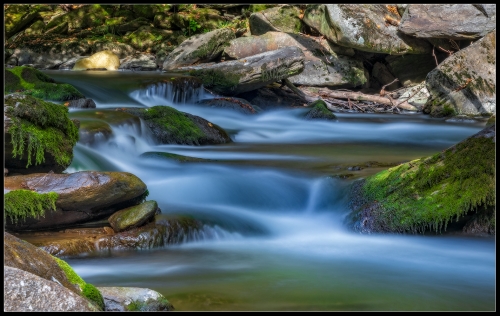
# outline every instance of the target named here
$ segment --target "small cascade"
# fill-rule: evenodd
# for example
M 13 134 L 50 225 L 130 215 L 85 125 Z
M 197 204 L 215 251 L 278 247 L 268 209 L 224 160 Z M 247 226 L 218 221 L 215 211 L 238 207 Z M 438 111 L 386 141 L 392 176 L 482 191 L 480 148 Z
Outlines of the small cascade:
M 191 104 L 202 99 L 212 98 L 213 96 L 209 93 L 205 91 L 201 82 L 195 78 L 189 77 L 176 77 L 169 80 L 165 80 L 146 84 L 141 88 L 130 93 L 130 97 L 147 106 L 165 105 L 165 103 L 172 104 Z

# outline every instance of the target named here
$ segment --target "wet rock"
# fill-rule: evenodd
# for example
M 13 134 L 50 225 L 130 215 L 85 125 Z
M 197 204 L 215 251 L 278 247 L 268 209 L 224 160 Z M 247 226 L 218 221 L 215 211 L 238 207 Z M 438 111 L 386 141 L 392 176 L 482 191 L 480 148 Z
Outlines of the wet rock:
M 431 97 L 424 107 L 424 113 L 429 114 L 434 117 L 441 117 L 458 115 L 462 114 L 469 115 L 490 115 L 496 112 L 496 31 L 494 31 L 469 46 L 455 53 L 446 59 L 427 75 L 426 81 L 426 85 L 431 95 Z
M 78 172 L 70 174 L 46 174 L 40 173 L 21 176 L 12 176 L 7 178 L 4 184 L 5 188 L 11 190 L 27 189 L 42 193 L 54 192 L 58 194 L 56 202 L 56 210 L 47 211 L 44 217 L 38 218 L 27 218 L 23 221 L 14 223 L 7 218 L 6 229 L 15 231 L 49 229 L 72 226 L 90 221 L 107 217 L 120 209 L 140 203 L 146 191 L 146 185 L 133 174 L 125 172 L 91 172 Z
M 402 18 L 398 29 L 405 34 L 419 38 L 444 38 L 458 40 L 468 39 L 468 40 L 481 38 L 492 31 L 496 28 L 496 4 L 409 4 Z
M 156 201 L 147 201 L 138 205 L 129 207 L 122 210 L 116 212 L 108 218 L 108 221 L 115 232 L 119 232 L 131 229 L 137 227 L 141 226 L 147 222 L 153 220 L 155 215 L 161 213 L 161 212 Z
M 95 103 L 92 99 L 88 98 L 80 98 L 82 99 L 73 100 L 69 101 L 68 108 L 96 108 L 96 104 Z
M 73 292 L 56 282 L 47 280 L 29 272 L 12 267 L 4 266 L 4 311 L 9 312 L 95 312 L 100 310 L 88 301 L 88 300 Z
M 127 287 L 97 287 L 104 297 L 105 305 L 105 311 L 170 311 L 174 310 L 173 305 L 160 293 L 150 289 L 145 288 Z
M 156 57 L 151 54 L 138 54 L 136 55 L 127 57 L 121 60 L 120 63 L 119 69 L 127 69 L 137 71 L 150 71 L 157 70 Z

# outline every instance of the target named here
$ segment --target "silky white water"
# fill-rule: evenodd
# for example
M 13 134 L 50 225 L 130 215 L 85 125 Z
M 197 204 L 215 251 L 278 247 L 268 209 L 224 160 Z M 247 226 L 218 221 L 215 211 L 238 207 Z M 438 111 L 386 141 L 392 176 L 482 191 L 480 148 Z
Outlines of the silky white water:
M 204 229 L 181 243 L 151 250 L 113 251 L 66 259 L 84 280 L 97 286 L 129 286 L 150 288 L 160 292 L 179 310 L 231 310 L 396 311 L 495 311 L 496 248 L 495 239 L 434 235 L 361 235 L 347 230 L 342 222 L 348 213 L 347 200 L 348 189 L 354 180 L 377 172 L 388 167 L 363 168 L 358 171 L 346 170 L 350 166 L 362 165 L 367 162 L 398 163 L 434 154 L 455 144 L 482 129 L 484 124 L 466 124 L 450 123 L 420 115 L 391 115 L 339 114 L 336 122 L 303 120 L 304 109 L 282 109 L 253 115 L 196 105 L 196 98 L 215 97 L 202 90 L 189 93 L 189 97 L 167 95 L 174 92 L 167 87 L 150 89 L 138 86 L 146 78 L 162 78 L 163 73 L 46 72 L 58 81 L 70 83 L 97 103 L 98 111 L 106 111 L 116 107 L 167 105 L 204 118 L 228 131 L 234 143 L 214 146 L 161 145 L 154 142 L 145 126 L 112 125 L 113 135 L 107 140 L 98 136 L 92 145 L 76 144 L 74 161 L 66 172 L 91 170 L 132 172 L 144 181 L 150 193 L 147 199 L 157 201 L 164 215 L 187 215 L 204 222 Z M 187 162 L 140 156 L 147 152 L 165 152 L 207 159 L 203 162 Z M 70 116 L 78 117 L 79 112 L 96 110 L 70 110 Z M 339 172 L 353 175 L 345 179 L 336 177 Z

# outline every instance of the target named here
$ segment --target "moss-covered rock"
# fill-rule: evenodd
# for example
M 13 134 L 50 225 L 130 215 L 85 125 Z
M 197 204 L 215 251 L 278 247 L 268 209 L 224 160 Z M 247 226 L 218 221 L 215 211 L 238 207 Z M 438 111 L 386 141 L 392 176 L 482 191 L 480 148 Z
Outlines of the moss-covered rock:
M 4 194 L 4 220 L 7 216 L 12 222 L 17 223 L 20 219 L 25 220 L 27 216 L 36 218 L 44 216 L 46 210 L 56 210 L 56 206 L 55 203 L 59 194 L 52 192 L 41 194 L 28 190 L 14 190 Z
M 45 26 L 47 30 L 66 22 L 68 23 L 69 34 L 79 30 L 104 24 L 105 20 L 111 17 L 111 12 L 112 11 L 108 12 L 109 8 L 105 6 L 97 4 L 90 5 L 84 5 L 80 7 L 75 10 L 65 13 L 54 18 Z
M 333 113 L 329 110 L 328 109 L 324 101 L 322 100 L 317 100 L 307 106 L 311 108 L 305 115 L 304 117 L 309 120 L 312 119 L 332 120 L 336 120 L 337 119 L 334 113 Z
M 85 96 L 71 85 L 57 83 L 51 78 L 40 71 L 31 67 L 19 66 L 5 70 L 5 82 L 4 89 L 5 93 L 20 92 L 27 95 L 46 100 L 60 101 L 73 100 L 82 98 Z
M 270 8 L 254 13 L 249 18 L 249 27 L 252 35 L 262 35 L 269 31 L 277 31 L 289 33 L 299 33 L 302 29 L 303 26 L 300 17 L 300 10 L 297 6 L 289 5 Z
M 142 118 L 153 133 L 159 143 L 166 144 L 173 143 L 180 144 L 199 145 L 228 143 L 232 141 L 225 131 L 217 125 L 207 121 L 200 117 L 179 111 L 171 107 L 158 105 L 147 109 L 139 108 L 124 108 L 119 110 L 127 112 Z
M 27 26 L 37 18 L 40 18 L 39 14 L 40 6 L 29 5 L 23 4 L 24 5 L 14 4 L 10 5 L 6 6 L 4 13 L 4 18 L 5 34 L 7 38 L 11 37 L 11 36 L 20 31 Z
M 414 160 L 378 173 L 354 184 L 351 196 L 351 207 L 353 211 L 347 222 L 348 226 L 358 231 L 367 233 L 380 232 L 405 233 L 422 233 L 428 231 L 438 233 L 446 232 L 447 227 L 467 233 L 479 232 L 491 235 L 495 235 L 495 174 L 495 124 L 457 144 L 431 157 Z
M 73 148 L 78 140 L 78 127 L 68 118 L 68 109 L 62 105 L 46 102 L 30 96 L 17 94 L 5 95 L 4 111 L 7 118 L 4 129 L 5 135 L 5 167 L 15 173 L 44 172 L 52 171 L 61 172 L 67 168 L 73 159 Z

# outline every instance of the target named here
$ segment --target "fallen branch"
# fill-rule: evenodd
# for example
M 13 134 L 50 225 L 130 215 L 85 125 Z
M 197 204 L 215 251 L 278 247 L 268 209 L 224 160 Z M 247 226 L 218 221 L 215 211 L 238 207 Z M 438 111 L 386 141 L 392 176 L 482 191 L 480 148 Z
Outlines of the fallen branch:
M 439 64 L 437 58 L 435 54 L 435 48 L 433 45 L 432 56 L 434 56 L 436 64 L 437 67 Z
M 385 90 L 386 87 L 394 83 L 399 81 L 398 78 L 395 78 L 393 81 L 383 86 L 382 87 L 380 91 L 380 96 L 385 96 L 386 91 Z
M 385 105 L 393 107 L 394 104 L 389 98 L 376 95 L 372 95 L 366 94 L 359 92 L 353 92 L 332 90 L 325 88 L 319 88 L 316 93 L 327 98 L 330 98 L 361 101 L 368 101 Z M 401 102 L 395 106 L 404 110 L 416 111 L 417 108 L 405 101 Z M 303 93 L 304 91 L 308 92 L 306 87 L 302 89 Z

